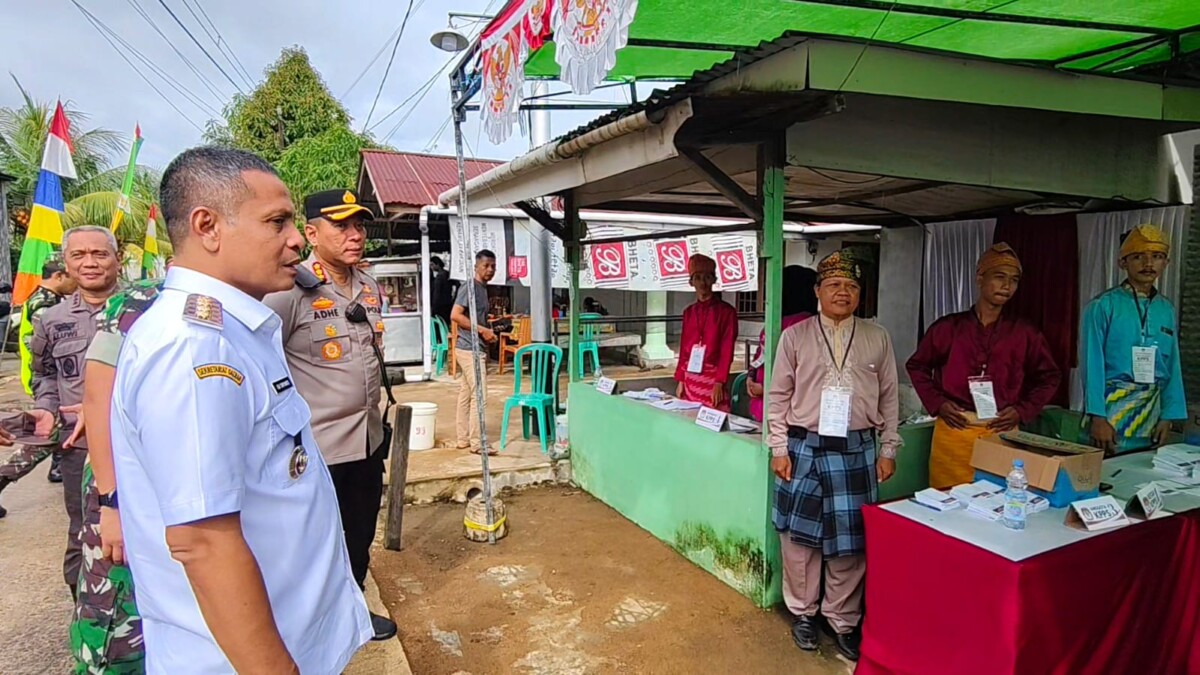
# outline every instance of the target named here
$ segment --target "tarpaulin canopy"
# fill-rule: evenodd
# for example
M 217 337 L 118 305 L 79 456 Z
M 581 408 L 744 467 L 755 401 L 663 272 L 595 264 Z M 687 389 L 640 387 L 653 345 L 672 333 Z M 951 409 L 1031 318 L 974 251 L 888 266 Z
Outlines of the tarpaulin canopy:
M 1023 63 L 1039 63 L 1069 70 L 1114 73 L 1173 62 L 1200 50 L 1200 1 L 1187 0 L 639 0 L 626 46 L 618 52 L 609 79 L 681 79 L 729 58 L 738 49 L 753 47 L 792 31 L 869 40 L 876 42 Z M 559 72 L 553 39 L 531 53 L 524 72 L 528 78 L 556 78 Z M 604 0 L 584 0 L 584 4 L 610 4 Z M 512 0 L 507 6 L 520 4 L 522 0 Z

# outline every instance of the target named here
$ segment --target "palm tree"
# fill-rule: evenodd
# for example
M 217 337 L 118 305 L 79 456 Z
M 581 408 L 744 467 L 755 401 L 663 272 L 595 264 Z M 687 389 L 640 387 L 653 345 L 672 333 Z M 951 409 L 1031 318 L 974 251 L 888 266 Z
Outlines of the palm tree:
M 54 110 L 53 104 L 33 99 L 14 77 L 24 103 L 18 108 L 0 108 L 0 171 L 15 178 L 10 187 L 10 198 L 18 206 L 31 204 L 42 161 L 44 145 L 48 136 Z M 127 142 L 119 132 L 101 128 L 82 130 L 83 126 L 89 118 L 87 114 L 75 108 L 68 102 L 63 108 L 74 127 L 72 131 L 73 157 L 79 180 L 64 182 L 64 199 L 68 200 L 85 193 L 88 181 L 109 168 L 111 157 L 117 156 L 128 147 Z
M 121 133 L 103 128 L 82 129 L 90 117 L 67 102 L 63 107 L 72 125 L 73 158 L 78 179 L 63 181 L 64 212 L 63 225 L 67 228 L 88 224 L 109 225 L 116 207 L 125 171 L 124 159 L 128 152 L 128 138 Z M 54 112 L 53 103 L 35 100 L 14 78 L 24 103 L 16 108 L 0 108 L 0 171 L 15 177 L 9 189 L 9 201 L 16 221 L 23 226 L 32 202 L 41 166 L 43 151 Z M 133 245 L 140 258 L 150 204 L 157 199 L 159 173 L 154 169 L 138 166 L 130 201 L 130 212 L 116 234 L 120 243 Z M 23 241 L 23 234 L 18 229 L 12 243 L 13 269 Z M 160 236 L 160 251 L 170 251 L 169 244 Z M 121 162 L 114 166 L 113 158 Z

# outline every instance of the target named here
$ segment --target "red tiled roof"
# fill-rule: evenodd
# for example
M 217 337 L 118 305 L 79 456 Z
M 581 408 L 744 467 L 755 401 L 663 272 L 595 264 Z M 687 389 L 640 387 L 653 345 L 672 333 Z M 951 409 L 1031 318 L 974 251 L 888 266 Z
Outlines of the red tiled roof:
M 436 204 L 439 194 L 459 184 L 455 157 L 447 156 L 377 150 L 363 150 L 361 154 L 364 167 L 371 180 L 383 208 L 390 206 L 406 206 L 419 207 Z M 502 164 L 504 162 L 487 160 L 467 160 L 465 165 L 467 178 L 472 178 Z

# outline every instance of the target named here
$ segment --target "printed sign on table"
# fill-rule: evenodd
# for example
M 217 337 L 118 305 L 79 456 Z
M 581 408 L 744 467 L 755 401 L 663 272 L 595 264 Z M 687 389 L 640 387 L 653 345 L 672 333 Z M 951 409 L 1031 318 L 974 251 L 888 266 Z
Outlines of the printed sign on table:
M 696 420 L 696 424 L 711 431 L 718 432 L 722 431 L 728 415 L 728 413 L 711 408 L 703 405 L 698 412 Z

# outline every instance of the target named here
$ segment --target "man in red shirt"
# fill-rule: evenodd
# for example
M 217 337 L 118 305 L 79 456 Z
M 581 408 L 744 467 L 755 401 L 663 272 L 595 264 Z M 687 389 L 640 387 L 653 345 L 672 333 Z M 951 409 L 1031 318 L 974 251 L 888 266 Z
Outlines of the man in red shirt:
M 729 406 L 726 385 L 731 367 L 738 328 L 736 308 L 714 296 L 713 287 L 717 280 L 715 259 L 698 253 L 689 259 L 690 283 L 697 294 L 697 301 L 684 310 L 679 358 L 674 378 L 678 382 L 676 395 L 680 398 L 728 412 Z
M 1026 320 L 1004 314 L 1003 307 L 1017 291 L 1023 267 L 1012 248 L 1001 242 L 984 253 L 977 264 L 978 299 L 971 310 L 945 316 L 931 326 L 906 365 L 910 378 L 928 413 L 937 416 L 930 456 L 929 479 L 931 487 L 945 488 L 973 480 L 970 458 L 976 438 L 1014 429 L 1037 418 L 1060 386 L 1061 374 L 1040 331 Z

